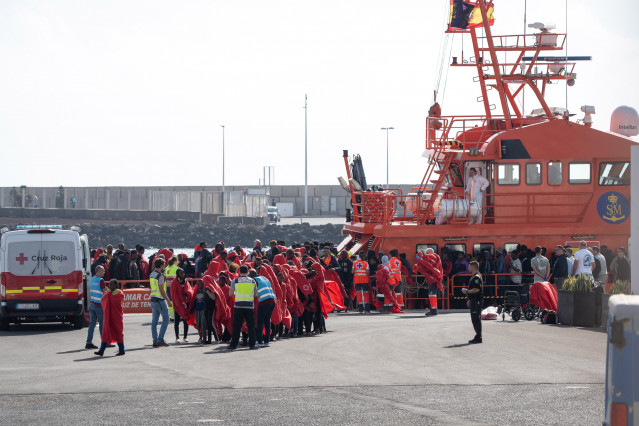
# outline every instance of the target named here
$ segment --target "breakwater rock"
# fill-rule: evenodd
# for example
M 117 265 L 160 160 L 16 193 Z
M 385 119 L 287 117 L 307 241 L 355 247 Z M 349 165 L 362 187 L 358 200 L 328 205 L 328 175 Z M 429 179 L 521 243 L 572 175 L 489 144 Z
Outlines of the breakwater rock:
M 314 241 L 340 243 L 343 238 L 341 234 L 342 226 L 333 224 L 317 225 L 312 226 L 306 223 L 289 225 L 268 225 L 264 226 L 248 225 L 219 225 L 185 223 L 166 225 L 139 223 L 115 224 L 93 223 L 80 224 L 83 233 L 88 235 L 91 248 L 104 247 L 109 243 L 116 247 L 118 243 L 124 242 L 127 247 L 132 248 L 137 244 L 158 248 L 167 247 L 172 248 L 193 247 L 201 241 L 206 241 L 211 248 L 219 241 L 224 241 L 227 247 L 239 244 L 245 247 L 253 247 L 254 239 L 260 239 L 264 247 L 268 247 L 268 242 L 273 239 L 286 241 L 287 245 L 295 242 Z

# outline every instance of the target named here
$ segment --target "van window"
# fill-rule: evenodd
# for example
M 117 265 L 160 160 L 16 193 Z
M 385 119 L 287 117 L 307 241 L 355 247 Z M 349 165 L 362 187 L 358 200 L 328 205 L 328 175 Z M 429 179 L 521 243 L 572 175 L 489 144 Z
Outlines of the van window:
M 550 185 L 562 185 L 562 163 L 558 161 L 548 162 L 548 181 Z
M 493 243 L 477 243 L 473 245 L 473 256 L 477 257 L 478 256 L 484 252 L 487 251 L 493 256 L 495 252 L 495 248 Z
M 37 262 L 36 258 L 41 248 L 41 241 L 39 238 L 38 240 L 10 242 L 7 245 L 7 259 L 6 257 L 7 272 L 19 276 L 41 275 L 41 271 L 37 266 Z
M 599 185 L 604 186 L 625 186 L 630 185 L 630 162 L 602 162 L 599 166 Z
M 497 175 L 497 181 L 499 185 L 519 185 L 520 181 L 520 164 L 498 164 Z
M 531 185 L 539 185 L 542 183 L 541 172 L 541 163 L 527 163 L 526 166 L 526 184 Z
M 42 241 L 42 252 L 45 260 L 41 262 L 41 267 L 42 275 L 66 275 L 71 273 L 75 270 L 76 260 L 75 258 L 76 252 L 74 243 L 70 241 Z
M 569 184 L 589 184 L 591 181 L 591 167 L 590 163 L 569 163 Z
M 17 276 L 61 275 L 66 275 L 73 272 L 75 268 L 75 247 L 73 242 L 68 241 L 60 242 L 33 240 L 35 241 L 24 241 L 12 242 L 8 244 L 7 257 L 7 271 Z
M 438 245 L 436 244 L 418 244 L 416 247 L 416 252 L 420 252 L 424 254 L 425 254 L 426 250 L 426 249 L 431 248 L 433 249 L 435 253 L 438 253 Z

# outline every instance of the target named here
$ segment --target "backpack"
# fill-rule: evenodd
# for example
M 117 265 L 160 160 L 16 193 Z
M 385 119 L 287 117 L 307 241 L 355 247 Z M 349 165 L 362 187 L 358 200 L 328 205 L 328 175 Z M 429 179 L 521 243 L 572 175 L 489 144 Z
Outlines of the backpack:
M 557 324 L 557 320 L 556 313 L 555 311 L 549 310 L 550 311 L 545 311 L 543 312 L 541 320 L 542 324 Z

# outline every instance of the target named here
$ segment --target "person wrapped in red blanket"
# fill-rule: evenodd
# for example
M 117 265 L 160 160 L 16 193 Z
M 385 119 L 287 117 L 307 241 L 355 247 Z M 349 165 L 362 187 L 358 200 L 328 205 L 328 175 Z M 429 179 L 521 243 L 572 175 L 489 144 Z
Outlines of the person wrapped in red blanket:
M 105 292 L 101 300 L 103 312 L 103 317 L 102 342 L 98 352 L 94 355 L 103 356 L 105 350 L 108 345 L 114 342 L 118 344 L 119 351 L 115 356 L 120 356 L 125 354 L 123 331 L 123 306 L 124 296 L 123 292 L 119 289 L 119 285 L 117 279 L 112 279 L 109 283 L 109 291 Z
M 390 273 L 389 275 L 389 270 L 380 264 L 376 272 L 376 285 L 377 291 L 384 295 L 385 301 L 389 301 L 392 305 L 392 313 L 401 313 L 402 311 L 400 306 L 397 302 L 395 294 L 390 288 L 389 283 Z
M 173 305 L 175 318 L 174 325 L 176 338 L 176 342 L 179 342 L 179 329 L 180 319 L 184 322 L 183 331 L 183 341 L 187 343 L 187 338 L 189 325 L 194 326 L 196 322 L 195 312 L 193 310 L 195 300 L 194 297 L 194 291 L 190 284 L 185 279 L 185 271 L 179 267 L 176 271 L 176 278 L 172 280 L 170 288 L 171 298 Z
M 437 300 L 438 290 L 443 293 L 443 276 L 442 265 L 440 257 L 436 254 L 432 248 L 427 248 L 425 254 L 417 253 L 417 262 L 414 267 L 414 272 L 419 275 L 423 275 L 425 280 L 428 284 L 428 293 L 429 297 L 430 311 L 425 314 L 427 316 L 433 316 L 437 315 Z

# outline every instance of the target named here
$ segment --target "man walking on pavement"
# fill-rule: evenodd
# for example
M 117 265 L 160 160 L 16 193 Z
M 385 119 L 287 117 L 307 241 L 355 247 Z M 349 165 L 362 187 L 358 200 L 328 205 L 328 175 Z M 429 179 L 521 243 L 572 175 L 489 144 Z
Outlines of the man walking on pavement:
M 101 300 L 106 288 L 103 278 L 105 273 L 104 266 L 98 265 L 95 269 L 95 275 L 90 279 L 89 286 L 89 295 L 90 299 L 88 308 L 90 315 L 90 321 L 88 329 L 88 333 L 86 342 L 85 349 L 98 349 L 98 347 L 92 343 L 96 322 L 99 322 L 100 337 L 102 335 L 103 327 L 103 310 L 101 304 Z
M 468 306 L 470 310 L 471 319 L 475 332 L 475 337 L 468 342 L 470 344 L 475 344 L 482 343 L 482 326 L 481 321 L 482 299 L 482 290 L 483 284 L 481 276 L 479 273 L 479 263 L 473 260 L 469 265 L 469 270 L 472 275 L 469 281 L 468 289 L 464 288 L 461 291 L 468 296 Z
M 483 216 L 483 197 L 485 192 L 489 185 L 489 183 L 487 179 L 481 175 L 481 168 L 473 168 L 475 167 L 469 169 L 469 178 L 466 187 L 465 193 L 469 195 L 470 201 L 475 203 L 478 214 L 476 218 L 470 217 L 470 224 L 481 224 Z
M 169 346 L 164 340 L 164 336 L 169 324 L 169 320 L 168 307 L 173 305 L 168 298 L 165 289 L 165 279 L 164 274 L 165 260 L 162 258 L 156 258 L 154 261 L 154 270 L 149 277 L 151 293 L 150 302 L 152 310 L 152 314 L 151 329 L 153 341 L 153 347 L 165 347 Z M 162 316 L 162 322 L 160 328 L 159 335 L 157 330 L 158 322 L 160 315 Z

